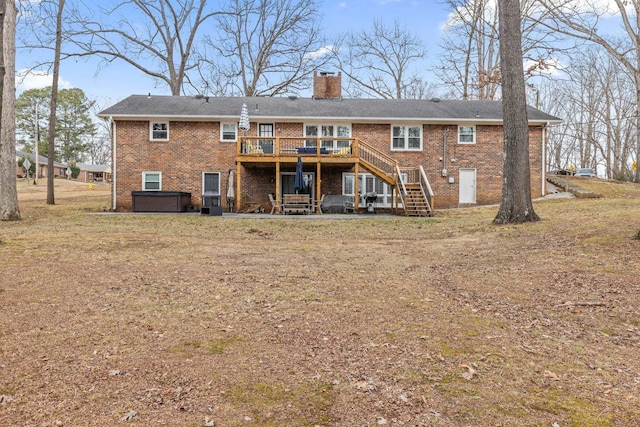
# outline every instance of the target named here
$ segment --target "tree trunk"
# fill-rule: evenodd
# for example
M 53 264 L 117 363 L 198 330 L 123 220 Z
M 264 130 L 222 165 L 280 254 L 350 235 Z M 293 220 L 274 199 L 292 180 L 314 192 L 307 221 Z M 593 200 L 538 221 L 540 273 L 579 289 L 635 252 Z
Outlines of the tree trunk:
M 499 0 L 500 32 L 500 48 L 503 95 L 502 107 L 503 111 L 504 144 L 503 188 L 501 206 L 493 223 L 500 224 L 530 222 L 540 220 L 533 208 L 531 197 L 529 153 L 528 122 L 521 41 L 520 12 L 520 0 Z
M 47 178 L 47 204 L 51 205 L 55 204 L 54 189 L 54 168 L 55 146 L 56 120 L 58 89 L 58 85 L 62 37 L 62 17 L 65 0 L 59 0 L 56 27 L 56 31 L 55 50 L 53 64 L 53 77 L 51 94 L 50 112 L 48 134 L 48 155 Z
M 15 44 L 16 10 L 13 1 L 0 0 L 0 112 L 0 220 L 5 221 L 20 220 L 20 214 L 18 206 L 17 191 L 15 153 Z

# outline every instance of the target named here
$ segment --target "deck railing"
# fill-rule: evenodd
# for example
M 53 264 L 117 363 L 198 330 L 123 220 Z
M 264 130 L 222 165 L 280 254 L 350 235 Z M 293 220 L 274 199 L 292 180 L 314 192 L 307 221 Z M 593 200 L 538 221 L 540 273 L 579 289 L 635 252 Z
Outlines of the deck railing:
M 354 147 L 357 146 L 357 140 L 353 138 L 343 138 L 337 139 L 305 137 L 243 137 L 239 139 L 238 148 L 238 156 L 258 156 L 263 157 L 308 155 L 333 156 L 346 156 L 351 157 L 354 152 Z M 316 149 L 320 146 L 320 150 Z
M 394 185 L 396 178 L 396 171 L 397 161 L 388 155 L 368 144 L 356 138 L 333 138 L 293 137 L 241 137 L 238 144 L 238 156 L 243 157 L 249 156 L 262 158 L 281 157 L 296 157 L 300 155 L 326 157 L 342 157 L 359 159 L 362 165 L 390 184 Z

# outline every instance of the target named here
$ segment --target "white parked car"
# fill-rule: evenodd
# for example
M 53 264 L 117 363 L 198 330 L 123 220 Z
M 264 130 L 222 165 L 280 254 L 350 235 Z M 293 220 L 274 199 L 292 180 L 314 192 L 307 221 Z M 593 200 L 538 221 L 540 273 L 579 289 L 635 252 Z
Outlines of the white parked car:
M 596 173 L 595 173 L 594 169 L 590 168 L 581 168 L 577 169 L 574 175 L 576 176 L 583 177 L 597 177 Z

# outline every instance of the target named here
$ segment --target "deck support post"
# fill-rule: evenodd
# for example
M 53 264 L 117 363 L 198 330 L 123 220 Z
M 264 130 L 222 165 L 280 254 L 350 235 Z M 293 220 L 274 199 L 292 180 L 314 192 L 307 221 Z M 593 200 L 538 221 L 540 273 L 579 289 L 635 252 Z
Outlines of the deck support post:
M 276 161 L 276 168 L 275 175 L 276 173 L 275 182 L 276 187 L 275 192 L 275 199 L 277 202 L 281 202 L 282 198 L 281 191 L 281 175 L 280 171 L 281 169 L 281 165 L 279 161 Z M 282 213 L 282 208 L 279 209 L 281 209 L 280 213 Z
M 242 181 L 241 172 L 242 169 L 241 162 L 237 162 L 236 165 L 237 169 L 236 174 L 236 208 L 236 212 L 240 212 L 242 208 L 241 189 L 241 179 Z
M 321 194 L 321 163 L 319 160 L 317 164 L 316 179 L 316 190 L 315 199 L 316 201 L 320 200 Z M 319 205 L 318 204 L 318 209 L 320 209 Z
M 359 208 L 359 162 L 355 162 L 355 170 L 354 191 L 354 208 L 356 212 Z

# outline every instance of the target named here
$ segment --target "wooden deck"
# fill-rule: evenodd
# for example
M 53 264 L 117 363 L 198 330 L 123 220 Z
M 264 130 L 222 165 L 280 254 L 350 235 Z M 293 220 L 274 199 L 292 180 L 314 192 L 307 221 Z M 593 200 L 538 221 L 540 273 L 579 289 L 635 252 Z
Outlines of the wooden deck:
M 354 174 L 358 177 L 361 167 L 393 187 L 398 187 L 398 177 L 402 175 L 413 175 L 400 170 L 397 160 L 367 143 L 355 138 L 273 137 L 240 137 L 237 144 L 236 163 L 236 204 L 239 210 L 243 205 L 242 195 L 240 191 L 244 168 L 248 165 L 259 167 L 274 167 L 274 200 L 282 200 L 282 213 L 311 213 L 314 207 L 309 199 L 303 203 L 307 206 L 286 207 L 286 202 L 281 192 L 281 165 L 290 168 L 300 158 L 305 165 L 315 165 L 315 195 L 321 195 L 322 166 L 341 165 L 353 167 Z M 421 186 L 423 193 L 433 194 L 424 176 L 425 185 Z M 359 180 L 355 180 L 355 194 L 359 193 Z M 354 210 L 358 210 L 358 201 L 356 197 Z M 402 194 L 406 194 L 406 189 L 402 188 Z

